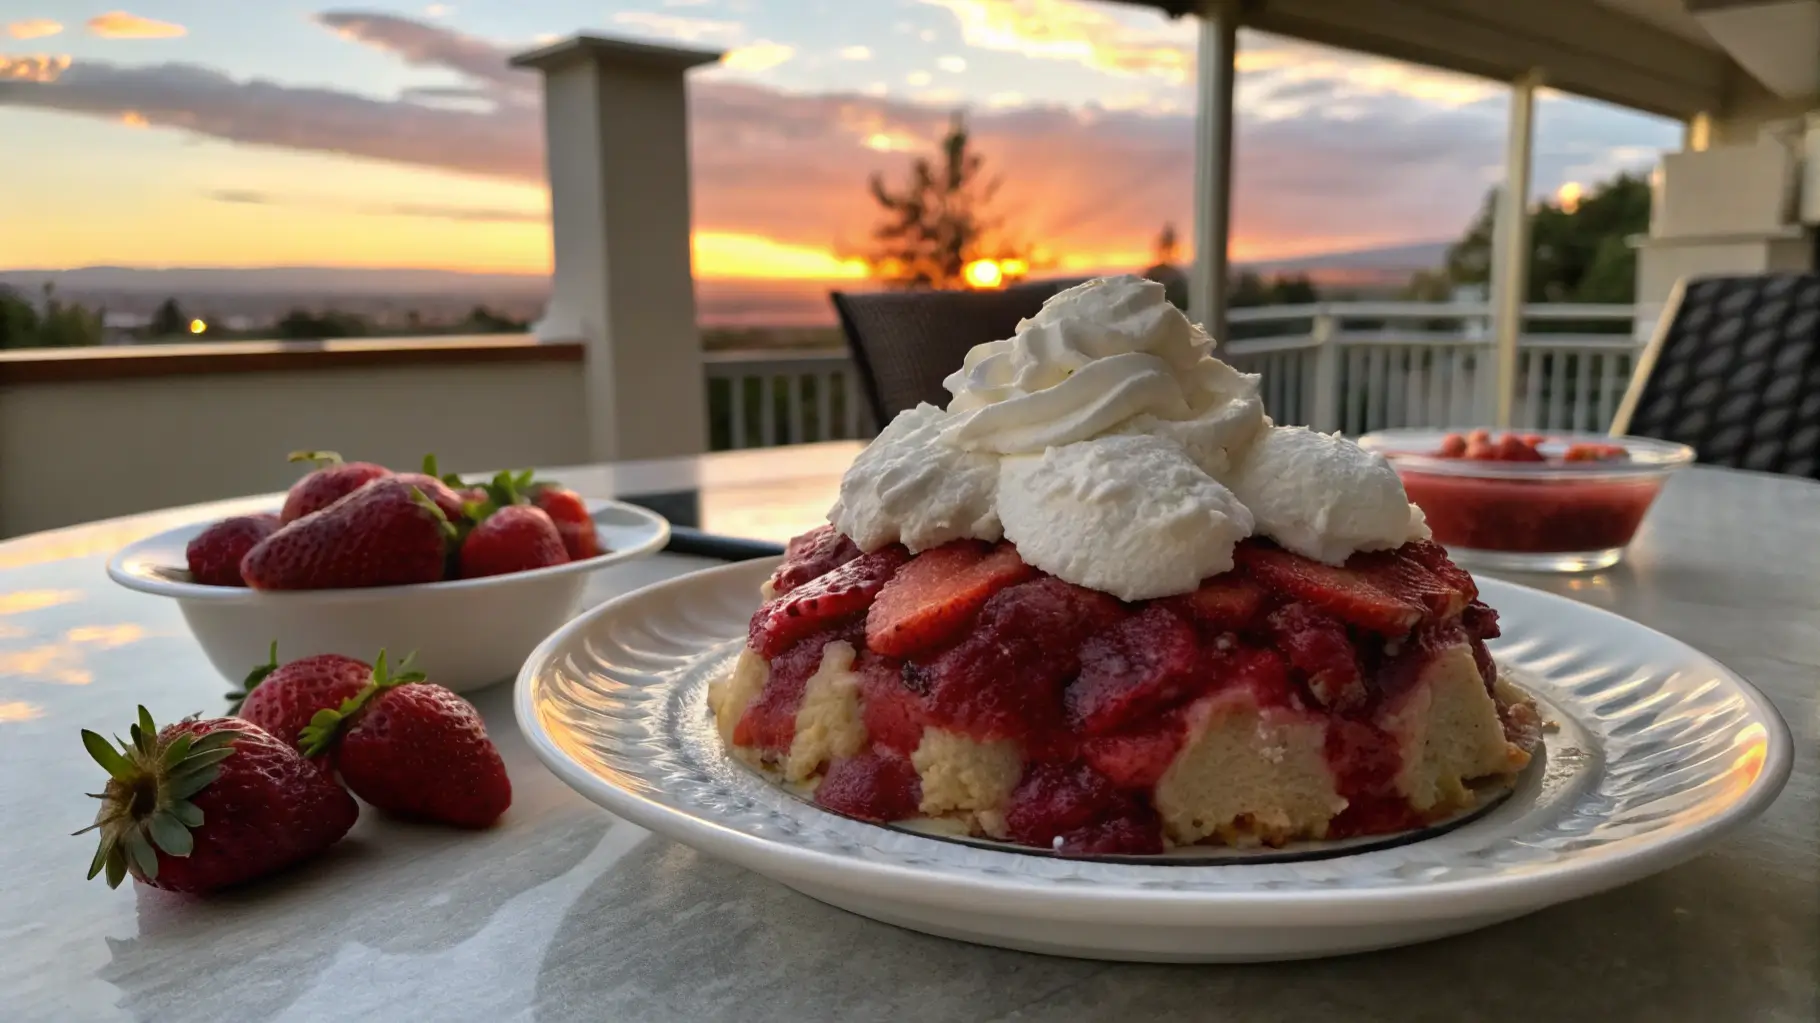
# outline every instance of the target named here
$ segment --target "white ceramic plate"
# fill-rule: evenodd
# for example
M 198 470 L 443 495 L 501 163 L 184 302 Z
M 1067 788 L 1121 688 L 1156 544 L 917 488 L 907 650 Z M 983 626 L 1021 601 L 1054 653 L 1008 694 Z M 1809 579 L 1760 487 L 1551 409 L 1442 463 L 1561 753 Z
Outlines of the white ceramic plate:
M 189 580 L 185 550 L 189 541 L 212 523 L 205 520 L 145 538 L 119 551 L 108 563 L 108 576 L 127 588 L 176 599 L 191 631 L 219 673 L 236 683 L 266 658 L 270 643 L 277 640 L 282 661 L 329 652 L 370 661 L 383 648 L 395 658 L 415 650 L 416 664 L 439 683 L 459 693 L 512 678 L 536 644 L 574 614 L 592 571 L 657 552 L 668 541 L 670 526 L 660 515 L 628 503 L 587 500 L 606 554 L 523 573 L 407 586 L 263 593 L 244 588 L 201 585 Z
M 774 558 L 682 576 L 605 603 L 554 634 L 531 655 L 519 676 L 514 705 L 521 728 L 542 760 L 578 792 L 628 820 L 764 874 L 819 900 L 889 923 L 964 940 L 1048 953 L 1152 961 L 1243 961 L 1312 957 L 1396 946 L 1463 932 L 1624 884 L 1687 859 L 1761 812 L 1781 790 L 1791 767 L 1791 738 L 1771 704 L 1737 674 L 1677 641 L 1619 616 L 1523 587 L 1483 578 L 1484 599 L 1501 613 L 1504 635 L 1492 648 L 1561 727 L 1546 737 L 1542 768 L 1527 772 L 1513 795 L 1487 813 L 1423 841 L 1320 859 L 1203 864 L 1089 861 L 965 844 L 862 823 L 816 809 L 723 756 L 705 706 L 706 684 L 731 664 Z

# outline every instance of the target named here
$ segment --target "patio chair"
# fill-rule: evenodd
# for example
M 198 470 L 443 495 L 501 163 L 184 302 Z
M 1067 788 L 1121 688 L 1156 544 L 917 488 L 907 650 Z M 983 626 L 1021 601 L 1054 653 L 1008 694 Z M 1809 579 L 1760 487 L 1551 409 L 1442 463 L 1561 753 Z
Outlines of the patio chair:
M 1011 337 L 1019 320 L 1034 315 L 1048 297 L 1077 281 L 1044 281 L 1017 285 L 1000 290 L 964 291 L 917 291 L 854 293 L 835 292 L 831 294 L 865 397 L 877 424 L 886 425 L 897 413 L 923 402 L 946 406 L 948 398 L 941 381 L 961 365 L 967 351 L 979 343 Z
M 1688 444 L 1701 463 L 1820 479 L 1820 275 L 1783 273 L 1757 276 L 1691 278 L 1681 283 L 1671 297 L 1655 333 L 1640 358 L 1627 393 L 1614 418 L 1611 430 Z

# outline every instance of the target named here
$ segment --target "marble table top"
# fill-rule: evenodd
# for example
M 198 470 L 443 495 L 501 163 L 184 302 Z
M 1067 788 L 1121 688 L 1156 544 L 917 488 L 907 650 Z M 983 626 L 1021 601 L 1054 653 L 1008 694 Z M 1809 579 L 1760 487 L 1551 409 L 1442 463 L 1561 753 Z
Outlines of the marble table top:
M 403 1020 L 989 1020 L 1450 1021 L 1814 1021 L 1820 980 L 1820 486 L 1800 480 L 1696 468 L 1671 482 L 1622 567 L 1583 577 L 1509 576 L 1642 621 L 1710 653 L 1757 683 L 1791 723 L 1798 749 L 1792 782 L 1763 817 L 1705 855 L 1650 879 L 1476 933 L 1416 947 L 1340 959 L 1271 965 L 1171 967 L 1079 961 L 956 944 L 851 916 L 618 820 L 568 790 L 530 755 L 512 720 L 509 685 L 473 694 L 512 772 L 516 803 L 498 828 L 473 834 L 394 822 L 370 811 L 329 855 L 282 877 L 209 900 L 83 880 L 92 840 L 68 835 L 88 822 L 99 771 L 80 751 L 78 728 L 118 729 L 139 701 L 162 720 L 220 708 L 223 689 L 170 602 L 116 588 L 102 573 L 106 555 L 135 537 L 226 512 L 233 502 L 117 520 L 0 542 L 0 1020 L 12 1021 Z M 819 520 L 854 446 L 839 444 L 561 471 L 562 480 L 591 495 L 681 494 L 703 529 L 781 540 Z M 598 574 L 590 602 L 713 562 L 670 554 Z

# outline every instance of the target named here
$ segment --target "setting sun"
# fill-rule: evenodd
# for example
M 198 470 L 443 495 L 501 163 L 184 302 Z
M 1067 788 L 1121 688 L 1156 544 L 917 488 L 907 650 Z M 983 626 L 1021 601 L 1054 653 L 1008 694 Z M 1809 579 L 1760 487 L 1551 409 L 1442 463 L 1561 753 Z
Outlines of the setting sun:
M 1004 279 L 1004 273 L 999 264 L 991 259 L 979 259 L 968 263 L 964 269 L 964 275 L 967 282 L 971 287 L 982 289 L 996 288 L 1001 285 Z

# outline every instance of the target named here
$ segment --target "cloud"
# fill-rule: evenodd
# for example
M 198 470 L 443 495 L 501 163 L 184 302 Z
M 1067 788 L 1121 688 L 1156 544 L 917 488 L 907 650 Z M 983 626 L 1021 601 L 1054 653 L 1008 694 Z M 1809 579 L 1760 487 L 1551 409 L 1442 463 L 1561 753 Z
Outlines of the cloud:
M 542 129 L 534 75 L 505 68 L 508 48 L 447 29 L 388 16 L 330 12 L 322 24 L 419 67 L 457 74 L 445 97 L 413 89 L 388 98 L 235 77 L 189 64 L 119 65 L 101 61 L 79 61 L 54 82 L 0 80 L 0 103 L 113 120 L 132 110 L 152 126 L 244 144 L 378 160 L 534 185 L 544 183 Z M 1503 147 L 1503 104 L 1495 99 L 1447 105 L 1341 82 L 1247 77 L 1247 94 L 1303 109 L 1298 117 L 1246 115 L 1240 123 L 1235 204 L 1236 255 L 1245 258 L 1453 236 L 1473 214 Z M 765 240 L 803 254 L 862 246 L 877 212 L 864 186 L 871 173 L 902 176 L 913 154 L 932 151 L 948 122 L 948 110 L 882 96 L 796 93 L 732 79 L 693 78 L 689 90 L 695 224 L 702 235 Z M 1141 257 L 1163 222 L 1189 223 L 1193 197 L 1193 122 L 1189 113 L 1160 112 L 1162 100 L 1142 104 L 1133 93 L 1131 109 L 1071 109 L 1008 96 L 972 114 L 972 133 L 993 172 L 1004 176 L 1000 210 L 1019 236 L 1081 259 Z M 1539 133 L 1537 179 L 1552 188 L 1566 166 L 1585 166 L 1622 147 L 1648 147 L 1657 130 L 1585 103 L 1551 110 Z M 536 222 L 548 215 L 532 210 L 384 203 L 360 206 L 362 212 L 488 222 Z M 228 193 L 220 201 L 255 203 L 272 197 Z
M 7 33 L 14 39 L 32 39 L 57 35 L 63 31 L 63 25 L 51 19 L 38 18 L 13 22 L 7 25 Z
M 794 47 L 765 40 L 760 40 L 752 44 L 741 46 L 727 52 L 723 58 L 722 65 L 732 69 L 750 71 L 762 71 L 789 61 L 795 53 Z
M 670 15 L 641 11 L 621 11 L 612 16 L 614 23 L 644 30 L 652 34 L 682 42 L 693 43 L 705 41 L 727 41 L 737 39 L 744 30 L 739 23 Z
M 1136 29 L 1098 9 L 1065 0 L 921 0 L 949 11 L 960 25 L 963 39 L 972 47 L 1016 53 L 1039 59 L 1072 61 L 1100 71 L 1124 75 L 1157 75 L 1178 83 L 1190 80 L 1194 62 L 1192 39 L 1183 29 L 1163 35 Z
M 142 17 L 123 11 L 114 11 L 90 18 L 86 25 L 91 33 L 102 38 L 119 39 L 143 39 L 179 37 L 188 33 L 183 25 Z
M 936 62 L 938 68 L 944 72 L 956 74 L 964 72 L 967 66 L 966 60 L 959 56 L 947 55 L 938 58 Z
M 72 63 L 69 55 L 54 55 L 36 54 L 11 57 L 0 54 L 0 88 L 9 82 L 48 83 L 57 81 Z
M 929 72 L 923 71 L 917 71 L 909 73 L 905 77 L 905 82 L 914 87 L 920 87 L 929 85 L 932 80 L 932 76 Z
M 842 48 L 839 52 L 840 59 L 851 61 L 869 61 L 873 55 L 872 51 L 869 47 L 862 45 L 851 45 Z

